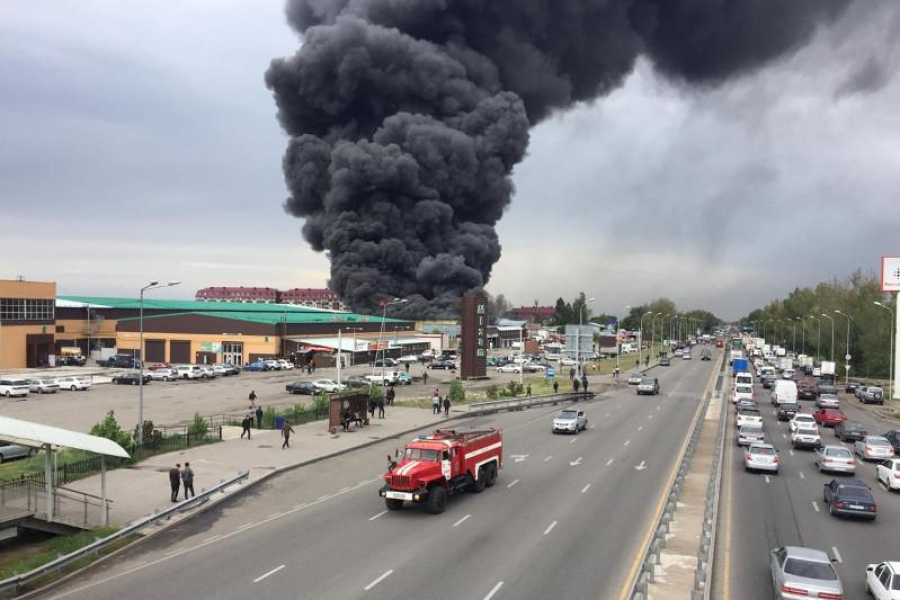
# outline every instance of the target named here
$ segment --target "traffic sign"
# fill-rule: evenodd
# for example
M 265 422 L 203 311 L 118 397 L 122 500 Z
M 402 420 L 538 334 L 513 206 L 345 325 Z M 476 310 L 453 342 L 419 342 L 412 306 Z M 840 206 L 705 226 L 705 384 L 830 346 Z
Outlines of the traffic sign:
M 546 378 L 554 378 L 555 376 L 555 368 L 553 367 L 548 367 L 546 370 Z
M 845 360 L 849 361 L 853 357 L 849 354 L 846 354 L 845 356 Z

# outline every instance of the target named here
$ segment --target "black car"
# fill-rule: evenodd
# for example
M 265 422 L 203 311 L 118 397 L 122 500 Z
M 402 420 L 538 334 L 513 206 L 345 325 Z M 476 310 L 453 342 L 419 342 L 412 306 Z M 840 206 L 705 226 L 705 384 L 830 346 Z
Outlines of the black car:
M 862 382 L 852 380 L 847 382 L 845 388 L 845 392 L 855 394 L 858 387 L 864 386 Z
M 437 358 L 430 363 L 429 368 L 434 369 L 444 369 L 455 370 L 456 366 L 455 362 L 451 360 L 443 358 Z
M 130 372 L 115 376 L 112 379 L 112 383 L 119 385 L 138 385 L 140 381 L 140 374 L 137 372 Z M 144 385 L 147 385 L 151 380 L 151 376 L 148 374 L 144 374 L 143 379 Z
M 761 376 L 761 383 L 764 389 L 770 389 L 774 386 L 775 376 Z
M 379 359 L 374 361 L 374 367 L 393 367 L 398 365 L 397 360 L 390 358 L 385 358 L 383 359 Z
M 670 360 L 667 356 L 663 356 L 659 358 L 658 363 L 659 366 L 670 366 L 671 364 Z
M 315 395 L 319 392 L 318 388 L 311 382 L 303 381 L 296 381 L 285 386 L 286 391 L 295 394 Z
M 824 485 L 824 502 L 828 505 L 830 514 L 837 516 L 853 516 L 871 520 L 875 519 L 877 515 L 877 505 L 869 487 L 862 481 L 858 479 L 835 479 Z
M 67 356 L 63 357 L 57 357 L 56 362 L 57 366 L 85 366 L 86 362 L 86 358 L 83 356 Z
M 896 455 L 900 455 L 900 430 L 891 430 L 884 434 L 884 436 L 891 444 L 893 448 Z
M 866 427 L 860 422 L 847 420 L 839 423 L 834 428 L 835 436 L 839 438 L 842 441 L 861 440 L 868 435 Z
M 140 368 L 140 360 L 130 355 L 115 355 L 110 357 L 105 361 L 98 361 L 98 365 L 105 367 L 124 368 Z
M 342 383 L 343 383 L 350 387 L 367 387 L 371 385 L 371 382 L 366 379 L 365 377 L 357 375 L 353 375 L 343 379 Z
M 776 412 L 778 421 L 789 421 L 801 410 L 797 403 L 786 402 L 778 405 Z

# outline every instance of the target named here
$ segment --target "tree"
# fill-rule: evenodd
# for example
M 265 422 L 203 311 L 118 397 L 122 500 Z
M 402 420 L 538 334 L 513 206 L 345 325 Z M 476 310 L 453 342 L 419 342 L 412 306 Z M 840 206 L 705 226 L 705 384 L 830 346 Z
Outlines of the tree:
M 114 411 L 110 410 L 102 421 L 98 422 L 91 429 L 89 434 L 108 439 L 122 446 L 128 446 L 131 442 L 131 435 L 122 430 L 115 417 Z
M 451 383 L 448 395 L 452 403 L 461 403 L 465 401 L 466 394 L 461 382 L 459 380 L 455 380 Z

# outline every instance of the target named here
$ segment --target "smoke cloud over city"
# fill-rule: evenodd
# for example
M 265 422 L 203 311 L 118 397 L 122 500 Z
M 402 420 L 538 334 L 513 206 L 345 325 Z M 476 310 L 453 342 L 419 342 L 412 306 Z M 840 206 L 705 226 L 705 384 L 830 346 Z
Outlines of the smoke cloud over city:
M 462 293 L 486 285 L 502 250 L 495 227 L 513 197 L 512 170 L 525 156 L 531 127 L 558 110 L 601 97 L 622 84 L 640 56 L 646 56 L 662 74 L 690 86 L 716 85 L 787 55 L 809 41 L 819 26 L 835 18 L 849 3 L 843 0 L 795 0 L 785 3 L 756 0 L 289 0 L 287 22 L 302 35 L 302 45 L 293 57 L 273 60 L 265 79 L 276 100 L 279 121 L 290 138 L 282 165 L 290 194 L 284 208 L 304 220 L 303 235 L 316 251 L 327 251 L 331 262 L 331 285 L 354 310 L 374 310 L 385 298 L 408 298 L 396 314 L 425 319 L 456 314 Z M 536 253 L 542 244 L 538 226 L 533 234 Z

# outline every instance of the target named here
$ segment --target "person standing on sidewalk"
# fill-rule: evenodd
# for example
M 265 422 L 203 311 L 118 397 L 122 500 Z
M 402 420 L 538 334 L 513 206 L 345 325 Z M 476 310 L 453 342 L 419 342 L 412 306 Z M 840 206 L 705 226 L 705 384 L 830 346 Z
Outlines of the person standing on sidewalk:
M 189 492 L 191 498 L 195 495 L 193 483 L 194 473 L 190 467 L 190 463 L 186 462 L 184 467 L 181 471 L 181 478 L 184 488 L 184 498 L 186 501 L 189 497 Z
M 618 365 L 617 365 L 614 370 L 614 378 L 616 379 L 620 378 L 619 377 L 620 370 Z
M 385 417 L 385 400 L 381 397 L 377 402 L 377 406 L 379 414 L 378 417 L 380 419 L 384 419 Z
M 243 430 L 241 435 L 241 439 L 243 439 L 245 434 L 247 435 L 247 439 L 250 440 L 251 438 L 251 428 L 252 422 L 250 416 L 245 416 L 242 422 L 242 426 Z
M 444 414 L 445 418 L 450 416 L 449 415 L 449 411 L 451 406 L 451 402 L 449 396 L 448 396 L 444 398 L 443 402 Z
M 579 390 L 580 384 L 580 382 L 577 378 L 573 378 L 572 381 L 573 389 L 576 394 Z
M 526 396 L 531 396 L 532 394 L 532 388 L 530 383 L 529 382 L 526 386 Z
M 559 382 L 554 379 L 553 384 L 553 388 L 554 394 L 557 394 L 558 392 L 559 384 L 557 383 Z
M 180 464 L 177 464 L 169 470 L 169 476 L 171 491 L 170 499 L 173 503 L 178 501 L 178 496 L 180 485 Z
M 441 399 L 440 397 L 439 390 L 436 388 L 433 393 L 432 402 L 433 414 L 440 414 Z
M 295 432 L 292 427 L 289 423 L 285 422 L 285 423 L 282 429 L 282 435 L 284 439 L 283 446 L 282 444 L 282 449 L 288 448 L 291 446 L 289 445 L 290 435 Z
M 588 390 L 588 379 L 586 375 L 582 375 L 581 383 L 581 387 L 582 387 L 584 393 L 587 394 Z
M 257 429 L 261 429 L 262 419 L 263 421 L 264 412 L 261 406 L 262 405 L 258 406 L 255 412 L 256 419 L 257 423 Z
M 422 378 L 423 380 L 423 385 L 427 386 L 428 382 L 428 372 L 424 370 Z

